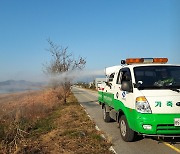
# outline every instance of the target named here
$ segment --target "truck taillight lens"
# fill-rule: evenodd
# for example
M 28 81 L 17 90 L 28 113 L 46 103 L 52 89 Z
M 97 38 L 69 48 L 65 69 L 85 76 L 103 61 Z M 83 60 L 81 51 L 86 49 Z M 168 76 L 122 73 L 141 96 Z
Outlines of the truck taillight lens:
M 100 90 L 104 91 L 104 88 L 100 88 L 99 86 L 98 90 Z
M 144 96 L 140 96 L 142 97 L 138 97 L 137 96 L 136 101 L 135 107 L 138 112 L 143 113 L 152 113 L 149 102 L 147 100 Z

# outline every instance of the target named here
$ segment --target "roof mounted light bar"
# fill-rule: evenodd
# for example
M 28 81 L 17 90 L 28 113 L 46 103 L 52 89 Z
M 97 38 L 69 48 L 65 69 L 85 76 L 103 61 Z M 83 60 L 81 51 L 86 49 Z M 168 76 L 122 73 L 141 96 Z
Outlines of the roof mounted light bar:
M 168 62 L 168 59 L 166 58 L 129 58 L 125 60 L 123 60 L 122 59 L 121 64 L 134 64 L 147 63 L 145 64 L 150 63 L 156 63 L 163 64 Z

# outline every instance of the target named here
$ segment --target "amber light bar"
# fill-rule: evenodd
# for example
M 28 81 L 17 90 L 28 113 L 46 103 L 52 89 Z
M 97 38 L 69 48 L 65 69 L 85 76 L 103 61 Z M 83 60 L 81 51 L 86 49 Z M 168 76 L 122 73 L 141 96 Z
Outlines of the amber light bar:
M 126 60 L 126 64 L 143 63 L 167 63 L 168 61 L 168 59 L 166 58 L 129 58 L 127 59 Z
M 143 63 L 144 62 L 143 58 L 128 58 L 130 59 L 126 59 L 126 64 L 139 63 Z
M 167 63 L 168 62 L 168 58 L 153 58 L 153 63 Z

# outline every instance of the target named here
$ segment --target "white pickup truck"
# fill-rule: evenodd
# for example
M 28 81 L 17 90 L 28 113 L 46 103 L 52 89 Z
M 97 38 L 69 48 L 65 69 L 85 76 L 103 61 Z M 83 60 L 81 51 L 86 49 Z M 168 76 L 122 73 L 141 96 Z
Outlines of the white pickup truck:
M 127 59 L 121 62 L 122 65 L 107 68 L 107 83 L 99 87 L 98 94 L 98 102 L 102 105 L 103 113 L 103 117 L 105 122 L 109 122 L 113 119 L 117 121 L 119 124 L 121 136 L 124 141 L 133 141 L 137 134 L 156 136 L 171 137 L 180 137 L 180 65 L 167 64 L 168 58 L 130 58 L 132 59 Z

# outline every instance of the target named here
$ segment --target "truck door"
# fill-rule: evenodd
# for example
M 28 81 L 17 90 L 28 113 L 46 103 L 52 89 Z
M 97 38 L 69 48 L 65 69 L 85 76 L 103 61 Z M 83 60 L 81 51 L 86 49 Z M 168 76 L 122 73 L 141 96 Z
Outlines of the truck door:
M 132 78 L 131 73 L 129 68 L 122 68 L 121 70 L 120 68 L 119 74 L 118 74 L 116 83 L 115 90 L 114 99 L 119 100 L 119 101 L 115 101 L 113 102 L 115 102 L 114 107 L 115 109 L 119 109 L 119 102 L 120 101 L 121 102 L 122 102 L 124 106 L 129 108 L 133 108 L 133 92 L 122 91 L 121 88 L 121 86 L 122 82 L 127 81 L 129 81 L 132 86 Z

